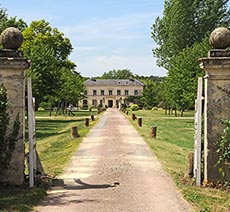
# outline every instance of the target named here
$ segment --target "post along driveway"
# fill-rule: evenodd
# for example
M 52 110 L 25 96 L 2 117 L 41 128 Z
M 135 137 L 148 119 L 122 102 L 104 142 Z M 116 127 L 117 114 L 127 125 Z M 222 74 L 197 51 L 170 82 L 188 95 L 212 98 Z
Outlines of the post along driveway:
M 59 178 L 64 180 L 64 184 L 52 188 L 47 198 L 33 211 L 42 212 L 183 212 L 192 211 L 190 207 L 175 188 L 171 179 L 163 170 L 156 158 L 151 152 L 142 138 L 121 113 L 116 109 L 109 109 L 101 116 L 99 121 L 83 141 L 78 151 L 64 172 Z

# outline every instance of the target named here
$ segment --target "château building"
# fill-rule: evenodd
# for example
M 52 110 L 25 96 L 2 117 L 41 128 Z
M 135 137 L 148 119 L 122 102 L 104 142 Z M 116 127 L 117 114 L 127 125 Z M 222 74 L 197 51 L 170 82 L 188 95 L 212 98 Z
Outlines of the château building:
M 85 99 L 81 100 L 80 105 L 86 105 L 95 107 L 99 105 L 103 106 L 104 107 L 115 107 L 120 108 L 121 104 L 128 104 L 127 99 L 127 97 L 133 96 L 134 102 L 135 100 L 135 96 L 137 100 L 142 95 L 144 84 L 138 80 L 134 79 L 94 79 L 92 78 L 85 81 L 86 90 L 87 90 Z

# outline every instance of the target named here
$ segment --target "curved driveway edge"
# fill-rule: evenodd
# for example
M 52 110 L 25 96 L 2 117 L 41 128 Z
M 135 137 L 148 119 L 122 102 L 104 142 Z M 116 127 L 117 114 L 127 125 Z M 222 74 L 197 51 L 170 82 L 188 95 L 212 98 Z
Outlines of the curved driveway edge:
M 120 112 L 116 109 L 108 109 L 100 118 L 99 122 L 94 126 L 87 137 L 83 140 L 77 153 L 72 159 L 70 164 L 59 178 L 63 180 L 63 184 L 53 188 L 49 193 L 48 197 L 33 211 L 42 212 L 123 212 L 186 212 L 193 211 L 175 188 L 171 179 L 163 170 L 159 162 L 149 149 L 143 139 Z

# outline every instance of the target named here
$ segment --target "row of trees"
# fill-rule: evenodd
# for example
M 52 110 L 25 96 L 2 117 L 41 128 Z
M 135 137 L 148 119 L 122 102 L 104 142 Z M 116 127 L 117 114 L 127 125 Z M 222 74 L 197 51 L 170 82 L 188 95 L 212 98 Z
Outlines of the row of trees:
M 146 85 L 143 94 L 142 102 L 144 107 L 149 108 L 157 106 L 162 106 L 169 109 L 180 110 L 182 116 L 185 109 L 193 109 L 196 96 L 197 82 L 198 77 L 204 75 L 203 71 L 200 68 L 197 60 L 202 57 L 206 57 L 209 49 L 211 48 L 208 41 L 210 33 L 218 26 L 229 26 L 230 20 L 230 11 L 226 0 L 165 0 L 163 15 L 163 17 L 157 17 L 152 26 L 152 38 L 157 45 L 157 48 L 153 49 L 153 53 L 157 60 L 158 65 L 168 70 L 168 76 L 162 78 L 153 76 L 147 77 L 133 75 L 130 70 L 113 70 L 103 74 L 101 78 L 109 79 L 120 78 L 126 78 L 133 77 L 139 79 Z
M 20 50 L 24 52 L 24 57 L 32 61 L 30 69 L 25 73 L 32 78 L 33 90 L 33 94 L 36 99 L 36 109 L 42 101 L 47 101 L 55 104 L 60 101 L 65 102 L 76 102 L 81 99 L 85 89 L 83 85 L 84 78 L 79 73 L 75 71 L 76 64 L 69 60 L 68 57 L 73 49 L 69 39 L 65 37 L 63 33 L 56 28 L 52 28 L 49 23 L 44 20 L 36 21 L 32 21 L 29 26 L 21 19 L 17 20 L 17 17 L 8 17 L 5 9 L 0 9 L 0 33 L 7 27 L 16 27 L 21 31 L 24 37 L 24 41 Z
M 36 21 L 32 21 L 29 27 L 22 19 L 18 19 L 15 17 L 8 17 L 5 9 L 0 9 L 0 32 L 6 28 L 12 26 L 17 28 L 23 33 L 24 41 L 20 50 L 24 52 L 24 57 L 32 61 L 30 69 L 25 73 L 32 78 L 33 94 L 36 99 L 36 108 L 38 108 L 41 102 L 48 102 L 54 105 L 61 105 L 61 102 L 75 103 L 82 98 L 85 88 L 83 83 L 85 79 L 79 73 L 75 71 L 76 65 L 68 59 L 68 57 L 73 49 L 69 39 L 65 37 L 63 33 L 56 28 L 52 28 L 49 23 L 44 20 Z M 123 79 L 136 78 L 142 81 L 146 84 L 146 88 L 144 92 L 144 96 L 142 100 L 144 106 L 150 108 L 158 105 L 160 100 L 160 86 L 161 79 L 158 77 L 147 77 L 135 75 L 128 69 L 123 69 L 121 70 L 113 70 L 106 72 L 99 78 L 106 79 Z
M 157 57 L 157 63 L 168 70 L 168 76 L 163 78 L 151 76 L 147 77 L 135 75 L 128 69 L 118 70 L 112 70 L 104 74 L 99 78 L 108 79 L 126 79 L 131 77 L 139 79 L 146 85 L 143 95 L 142 101 L 144 107 L 151 108 L 160 104 L 170 109 L 178 109 L 182 111 L 193 107 L 196 96 L 197 77 L 204 75 L 198 65 L 197 59 L 206 56 L 210 48 L 208 38 L 211 31 L 218 26 L 227 26 L 230 20 L 230 13 L 227 4 L 228 0 L 166 0 L 164 7 L 163 18 L 158 17 L 155 21 L 152 27 L 152 37 L 158 46 L 153 51 L 155 57 Z M 33 91 L 36 98 L 36 108 L 43 101 L 47 101 L 52 103 L 63 102 L 76 102 L 81 99 L 85 89 L 83 85 L 84 79 L 79 73 L 75 71 L 76 65 L 67 58 L 73 49 L 69 39 L 65 37 L 63 33 L 56 28 L 52 28 L 49 23 L 44 20 L 34 21 L 28 26 L 23 20 L 15 17 L 8 17 L 5 9 L 0 9 L 0 32 L 9 26 L 13 26 L 21 30 L 24 37 L 24 41 L 21 49 L 24 53 L 24 56 L 32 61 L 32 64 L 26 75 L 31 76 L 33 80 Z
M 182 112 L 186 109 L 193 107 L 196 96 L 197 78 L 204 75 L 198 64 L 197 59 L 202 57 L 206 57 L 207 53 L 210 48 L 208 40 L 210 34 L 217 26 L 229 26 L 230 17 L 230 13 L 227 0 L 166 0 L 165 2 L 163 16 L 162 18 L 158 17 L 155 21 L 152 27 L 152 39 L 157 43 L 157 48 L 153 49 L 154 56 L 157 58 L 157 63 L 168 70 L 168 75 L 163 82 L 164 86 L 164 90 L 163 94 L 165 103 L 168 108 L 180 109 Z

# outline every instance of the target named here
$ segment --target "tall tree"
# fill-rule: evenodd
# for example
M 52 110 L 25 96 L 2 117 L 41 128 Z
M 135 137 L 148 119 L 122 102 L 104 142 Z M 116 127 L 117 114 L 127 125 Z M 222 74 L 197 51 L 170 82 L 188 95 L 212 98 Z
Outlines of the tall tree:
M 152 37 L 158 45 L 158 47 L 152 51 L 157 58 L 158 65 L 165 67 L 168 71 L 168 78 L 165 82 L 165 98 L 166 104 L 170 107 L 181 109 L 182 113 L 186 109 L 191 107 L 194 102 L 196 89 L 197 79 L 198 76 L 202 75 L 202 72 L 199 67 L 197 62 L 197 58 L 206 56 L 209 46 L 207 41 L 210 33 L 216 26 L 227 26 L 230 21 L 229 8 L 227 5 L 228 0 L 165 0 L 164 13 L 162 18 L 158 17 L 152 27 Z
M 168 102 L 168 107 L 181 110 L 181 117 L 183 114 L 184 110 L 194 107 L 194 101 L 196 97 L 197 78 L 204 75 L 203 71 L 199 67 L 199 63 L 198 65 L 197 59 L 205 56 L 210 48 L 208 41 L 208 39 L 204 39 L 202 43 L 196 43 L 191 47 L 189 47 L 180 52 L 171 62 L 172 64 L 171 68 L 168 74 L 167 81 L 165 81 L 166 93 L 167 98 Z
M 36 107 L 38 107 L 39 103 L 44 100 L 47 100 L 48 97 L 57 95 L 61 82 L 62 84 L 61 75 L 62 75 L 61 70 L 64 67 L 71 70 L 75 67 L 75 64 L 68 60 L 68 57 L 72 50 L 72 46 L 69 39 L 65 37 L 63 33 L 59 32 L 57 28 L 52 28 L 49 23 L 44 20 L 34 21 L 23 31 L 24 41 L 22 47 L 23 53 L 24 51 L 24 56 L 32 61 L 32 65 L 29 71 L 27 72 L 28 76 L 31 76 L 33 80 L 33 88 L 36 99 Z
M 33 81 L 32 83 L 33 89 L 33 94 L 36 99 L 36 107 L 37 109 L 41 101 L 44 101 L 48 99 L 48 97 L 57 95 L 57 91 L 60 85 L 60 70 L 56 62 L 54 55 L 54 51 L 46 46 L 42 45 L 36 45 L 31 49 L 30 56 L 30 57 L 32 61 L 31 66 L 26 75 L 31 77 Z
M 62 81 L 58 95 L 60 101 L 64 101 L 70 103 L 76 103 L 84 97 L 85 89 L 84 83 L 85 79 L 78 73 L 70 69 L 64 68 L 62 68 L 61 73 L 61 83 Z
M 145 85 L 142 95 L 143 95 L 141 99 L 142 102 L 144 107 L 148 109 L 152 109 L 152 107 L 155 107 L 159 105 L 160 101 L 160 93 L 161 83 L 157 82 L 154 82 L 150 80 L 144 81 Z
M 230 22 L 229 9 L 227 5 L 228 0 L 166 0 L 165 2 L 163 16 L 162 18 L 158 17 L 152 27 L 152 37 L 158 46 L 158 47 L 153 50 L 154 55 L 157 57 L 157 61 L 159 65 L 169 69 L 171 64 L 170 65 L 171 58 L 177 55 L 181 51 L 185 48 L 190 47 L 196 42 L 200 42 L 216 27 L 220 25 L 226 25 Z
M 52 28 L 49 23 L 44 20 L 39 20 L 41 21 L 32 21 L 29 27 L 26 28 L 23 32 L 24 40 L 25 40 L 22 47 L 25 54 L 25 56 L 29 57 L 32 49 L 33 49 L 33 46 L 39 45 L 43 45 L 53 50 L 56 61 L 60 63 L 60 65 L 63 65 L 73 49 L 69 39 L 65 37 L 63 33 L 61 32 L 56 28 Z

